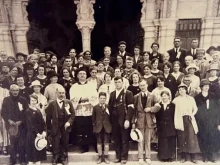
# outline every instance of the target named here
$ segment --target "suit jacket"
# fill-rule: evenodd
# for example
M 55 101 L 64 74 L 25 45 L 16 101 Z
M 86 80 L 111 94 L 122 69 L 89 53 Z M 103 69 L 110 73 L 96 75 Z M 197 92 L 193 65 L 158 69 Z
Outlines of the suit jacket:
M 132 57 L 132 55 L 130 53 L 126 52 L 125 53 L 123 57 L 123 58 L 124 65 L 127 57 Z M 113 57 L 117 60 L 117 56 L 119 53 L 118 51 L 116 54 L 115 53 Z
M 192 48 L 188 50 L 187 51 L 186 56 L 190 55 L 191 56 L 192 56 L 195 61 L 196 58 L 196 52 L 197 52 L 195 48 L 195 54 L 193 56 L 192 52 Z
M 4 120 L 6 125 L 6 129 L 8 130 L 10 125 L 9 124 L 8 120 L 11 120 L 15 122 L 20 121 L 22 121 L 22 126 L 26 126 L 25 121 L 25 114 L 28 107 L 28 105 L 27 100 L 23 97 L 19 96 L 15 99 L 13 96 L 9 96 L 4 98 L 2 106 L 1 115 Z M 19 102 L 22 106 L 22 107 L 19 108 Z
M 143 57 L 140 55 L 139 55 L 136 63 L 135 56 L 133 56 L 133 60 L 134 64 L 133 62 L 133 68 L 138 69 L 138 64 L 142 62 L 143 61 Z
M 104 68 L 104 72 L 110 72 L 113 76 L 114 72 L 114 69 L 110 66 L 108 66 L 106 71 L 106 68 Z
M 108 114 L 109 112 L 107 114 L 106 109 L 108 108 L 106 104 L 105 106 L 105 110 L 103 114 L 102 109 L 102 107 L 98 104 L 93 107 L 92 119 L 93 127 L 93 131 L 94 133 L 98 133 L 101 132 L 101 131 L 104 126 L 105 132 L 110 133 L 111 133 L 112 127 L 110 121 L 110 114 Z
M 52 136 L 54 136 L 56 135 L 59 128 L 59 121 L 58 116 L 60 108 L 57 102 L 57 100 L 53 100 L 55 101 L 50 102 L 48 106 L 45 111 L 46 113 L 46 121 L 47 129 Z M 75 116 L 75 112 L 72 104 L 71 101 L 67 100 L 64 100 L 64 105 L 69 105 L 69 115 L 65 109 L 64 121 L 65 123 L 68 122 L 71 124 L 73 123 Z M 71 131 L 71 127 L 68 127 L 67 130 L 67 132 L 69 132 Z
M 174 48 L 167 51 L 169 53 L 170 57 L 169 61 L 172 63 L 176 61 L 178 61 L 182 64 L 180 65 L 184 65 L 185 61 L 186 54 L 186 50 L 182 48 L 179 49 L 180 55 L 179 59 L 178 57 L 177 59 L 177 55 L 174 49 Z
M 163 62 L 162 58 L 162 54 L 158 52 L 157 51 L 157 56 L 153 56 L 153 52 L 149 54 L 149 59 L 150 61 L 154 59 L 155 58 L 156 58 L 160 61 L 158 62 L 161 63 Z
M 143 128 L 147 126 L 149 128 L 155 128 L 156 126 L 155 121 L 152 121 L 156 118 L 155 117 L 154 113 L 148 112 L 147 113 L 143 110 L 146 108 L 150 108 L 154 106 L 153 104 L 153 100 L 152 96 L 150 92 L 148 92 L 147 97 L 147 101 L 145 106 L 143 108 L 141 99 L 142 97 L 142 92 L 141 92 L 134 96 L 134 104 L 135 114 L 133 118 L 132 123 L 135 123 L 137 128 L 139 129 Z M 145 124 L 146 123 L 148 124 Z
M 123 89 L 120 93 L 116 99 L 116 91 L 111 92 L 110 94 L 109 105 L 109 109 L 112 126 L 114 127 L 114 124 L 117 122 L 114 120 L 118 120 L 119 123 L 121 127 L 124 127 L 124 121 L 127 120 L 131 123 L 132 117 L 133 119 L 134 109 L 134 103 L 133 96 L 132 92 L 127 90 Z

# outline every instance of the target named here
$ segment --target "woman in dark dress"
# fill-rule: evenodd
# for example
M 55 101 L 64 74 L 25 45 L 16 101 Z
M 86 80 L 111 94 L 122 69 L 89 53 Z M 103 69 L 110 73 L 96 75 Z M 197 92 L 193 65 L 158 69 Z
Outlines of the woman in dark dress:
M 157 81 L 157 77 L 151 74 L 151 66 L 150 64 L 146 64 L 143 68 L 143 70 L 144 74 L 142 78 L 146 81 L 147 81 L 148 87 L 148 91 L 151 92 L 156 88 L 157 84 L 156 79 Z
M 130 79 L 131 85 L 126 89 L 132 92 L 134 96 L 135 95 L 138 94 L 140 91 L 139 84 L 140 80 L 140 76 L 139 72 L 136 71 L 134 72 L 130 75 Z
M 40 165 L 41 161 L 46 160 L 46 148 L 42 149 L 43 150 L 38 151 L 35 146 L 35 137 L 44 138 L 46 137 L 46 127 L 45 123 L 43 119 L 42 113 L 38 110 L 37 106 L 38 98 L 36 95 L 32 94 L 31 96 L 30 94 L 30 102 L 29 107 L 26 112 L 26 122 L 28 131 L 27 136 L 26 146 L 27 160 L 29 163 L 29 165 L 31 165 L 34 163 L 36 163 L 36 165 Z
M 214 153 L 218 152 L 220 148 L 219 144 L 220 134 L 219 130 L 220 128 L 220 116 L 219 105 L 220 107 L 219 101 L 213 94 L 209 92 L 210 90 L 210 83 L 207 79 L 203 79 L 201 82 L 201 88 L 202 92 L 195 97 L 198 109 L 196 116 L 195 115 L 198 125 L 198 130 L 199 128 L 198 137 L 199 144 L 202 154 L 203 152 L 203 161 L 207 163 L 208 160 L 212 162 L 216 162 L 215 158 L 214 157 Z
M 159 65 L 159 59 L 155 58 L 153 60 L 152 58 L 151 64 L 152 68 L 151 66 L 151 72 L 154 76 L 158 77 L 156 76 L 163 75 L 163 72 L 158 69 Z
M 61 71 L 62 76 L 63 77 L 59 79 L 58 82 L 60 84 L 65 88 L 66 94 L 66 99 L 70 99 L 69 92 L 69 91 L 71 87 L 76 81 L 75 82 L 74 78 L 71 77 L 71 73 L 69 69 L 64 67 Z
M 170 72 L 172 69 L 172 65 L 168 62 L 167 62 L 162 65 L 162 69 L 164 72 L 163 74 L 165 78 L 165 81 L 164 86 L 168 88 L 169 89 L 170 89 L 172 96 L 172 98 L 175 98 L 175 95 L 177 91 L 176 81 L 172 74 Z
M 40 82 L 43 87 L 41 89 L 41 93 L 44 94 L 44 91 L 46 87 L 49 83 L 49 79 L 48 81 L 46 74 L 45 76 L 45 69 L 43 65 L 39 65 L 38 70 L 38 74 L 37 75 L 33 80 L 33 81 L 37 80 L 40 81 Z
M 160 160 L 165 161 L 173 161 L 174 157 L 175 159 L 176 140 L 176 132 L 174 124 L 174 118 L 175 106 L 174 104 L 169 101 L 171 101 L 171 97 L 169 92 L 167 91 L 162 91 L 161 94 L 162 101 L 161 102 L 156 104 L 155 106 L 159 105 L 159 111 L 155 110 L 156 114 L 155 113 L 157 124 L 158 144 L 158 156 Z
M 209 72 L 209 76 L 208 80 L 210 83 L 210 87 L 209 92 L 213 93 L 213 94 L 217 95 L 216 91 L 217 92 L 216 88 L 217 90 L 218 86 L 218 80 L 217 73 L 219 70 L 215 65 L 211 65 L 208 71 L 207 69 L 208 74 Z

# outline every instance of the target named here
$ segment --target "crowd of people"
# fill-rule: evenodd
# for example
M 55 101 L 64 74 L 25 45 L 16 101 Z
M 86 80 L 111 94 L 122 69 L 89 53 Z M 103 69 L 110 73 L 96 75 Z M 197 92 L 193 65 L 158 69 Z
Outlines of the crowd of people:
M 17 53 L 15 57 L 9 56 L 4 51 L 0 51 L 0 110 L 1 114 L 0 123 L 0 132 L 1 154 L 10 154 L 10 165 L 14 165 L 19 154 L 19 161 L 21 165 L 34 164 L 40 165 L 41 161 L 46 160 L 46 151 L 51 151 L 53 156 L 52 163 L 54 165 L 58 163 L 67 164 L 68 160 L 68 146 L 77 145 L 80 153 L 88 152 L 92 145 L 98 154 L 97 164 L 104 162 L 110 164 L 108 156 L 109 144 L 113 143 L 116 154 L 115 163 L 127 164 L 130 140 L 138 142 L 138 159 L 140 164 L 146 163 L 151 164 L 151 152 L 153 143 L 158 153 L 159 160 L 167 162 L 174 161 L 180 154 L 182 163 L 186 162 L 189 155 L 192 163 L 198 163 L 195 154 L 202 153 L 204 162 L 216 162 L 215 154 L 220 150 L 220 77 L 220 46 L 216 47 L 212 46 L 207 50 L 198 47 L 198 39 L 193 39 L 191 43 L 191 50 L 181 49 L 181 38 L 176 37 L 173 42 L 174 47 L 164 53 L 159 53 L 159 43 L 152 43 L 151 50 L 142 52 L 139 46 L 135 46 L 131 54 L 126 51 L 126 42 L 122 41 L 118 44 L 118 51 L 113 55 L 109 46 L 104 47 L 104 56 L 97 63 L 93 58 L 92 51 L 87 51 L 77 54 L 75 49 L 70 49 L 69 54 L 59 59 L 53 51 L 42 52 L 35 48 L 32 54 Z

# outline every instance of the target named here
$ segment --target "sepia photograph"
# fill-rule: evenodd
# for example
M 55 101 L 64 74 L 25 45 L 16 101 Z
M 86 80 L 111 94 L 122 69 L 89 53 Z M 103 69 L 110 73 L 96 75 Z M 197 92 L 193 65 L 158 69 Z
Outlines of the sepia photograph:
M 205 165 L 220 164 L 220 0 L 0 0 L 0 165 L 95 165 L 99 164 L 122 165 Z

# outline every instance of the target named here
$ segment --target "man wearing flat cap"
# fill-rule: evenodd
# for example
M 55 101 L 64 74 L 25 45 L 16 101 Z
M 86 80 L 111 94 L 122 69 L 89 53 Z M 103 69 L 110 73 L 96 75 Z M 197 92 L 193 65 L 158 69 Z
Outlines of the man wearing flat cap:
M 114 56 L 116 58 L 118 54 L 122 56 L 123 56 L 123 60 L 125 63 L 125 61 L 128 56 L 132 57 L 132 55 L 130 53 L 126 52 L 126 47 L 127 45 L 125 41 L 120 41 L 118 44 L 119 53 L 118 51 Z
M 21 165 L 25 165 L 25 142 L 27 130 L 25 122 L 25 112 L 28 107 L 27 100 L 19 95 L 19 89 L 18 85 L 14 84 L 13 83 L 10 87 L 10 96 L 6 97 L 3 101 L 2 110 L 1 114 L 5 122 L 6 126 L 6 130 L 9 130 L 10 127 L 15 125 L 18 126 L 18 134 L 14 137 L 12 133 L 10 136 L 10 144 L 11 142 L 10 149 L 10 165 L 14 165 L 16 164 L 17 154 L 19 154 L 19 160 Z

